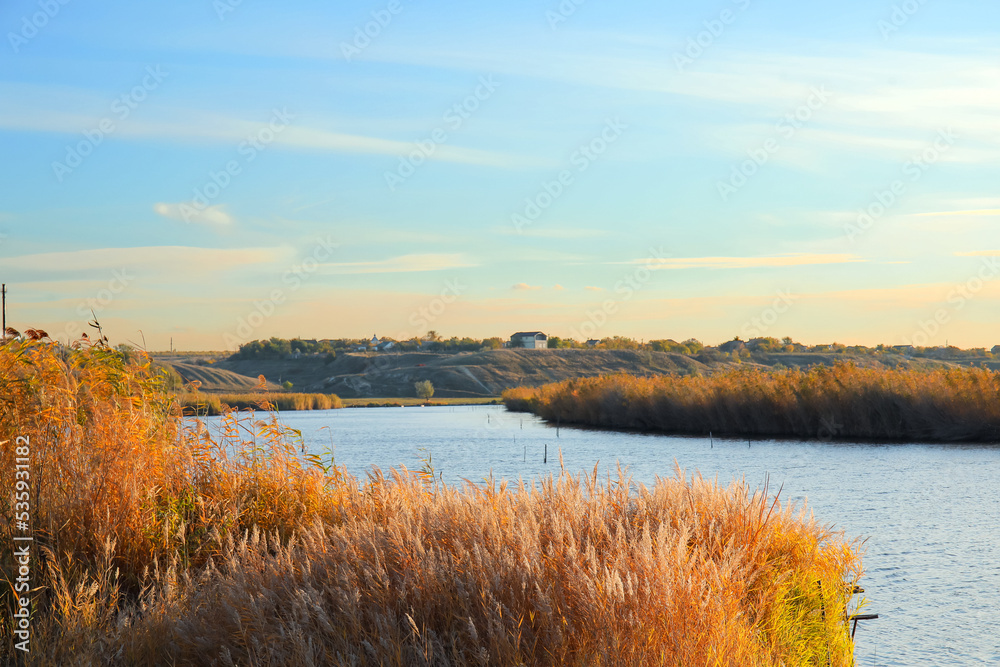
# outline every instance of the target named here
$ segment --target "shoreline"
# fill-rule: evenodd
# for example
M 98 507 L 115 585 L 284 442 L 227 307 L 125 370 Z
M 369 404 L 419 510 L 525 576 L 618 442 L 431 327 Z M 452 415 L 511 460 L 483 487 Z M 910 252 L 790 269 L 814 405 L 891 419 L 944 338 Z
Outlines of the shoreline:
M 174 395 L 180 406 L 184 416 L 216 416 L 222 413 L 222 405 L 228 405 L 239 410 L 262 409 L 261 404 L 266 402 L 276 407 L 278 412 L 293 411 L 307 411 L 352 408 L 446 406 L 503 405 L 500 396 L 472 398 L 453 398 L 445 397 L 427 400 L 410 397 L 341 398 L 335 394 L 316 394 L 272 392 L 201 392 L 197 394 L 178 393 Z

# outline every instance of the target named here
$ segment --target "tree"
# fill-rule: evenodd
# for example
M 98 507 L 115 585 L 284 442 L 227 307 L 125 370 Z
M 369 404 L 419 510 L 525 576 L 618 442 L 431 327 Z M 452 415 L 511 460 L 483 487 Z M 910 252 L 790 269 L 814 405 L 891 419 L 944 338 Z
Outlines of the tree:
M 282 387 L 286 390 L 291 390 L 293 386 L 292 382 L 287 380 L 282 383 Z
M 414 384 L 417 396 L 425 400 L 430 399 L 434 393 L 434 388 L 432 384 L 428 379 L 424 381 L 419 381 Z

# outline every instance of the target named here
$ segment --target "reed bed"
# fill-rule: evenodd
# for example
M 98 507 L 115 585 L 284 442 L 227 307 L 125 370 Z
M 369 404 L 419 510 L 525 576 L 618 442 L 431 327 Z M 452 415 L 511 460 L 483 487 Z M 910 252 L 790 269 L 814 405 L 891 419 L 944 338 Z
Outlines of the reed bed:
M 180 411 L 146 361 L 131 363 L 102 347 L 68 350 L 38 341 L 0 345 L 0 486 L 13 489 L 13 440 L 30 436 L 33 532 L 31 654 L 14 651 L 9 612 L 0 616 L 0 664 L 75 665 L 852 665 L 852 646 L 843 619 L 861 567 L 858 547 L 765 490 L 753 491 L 740 481 L 724 486 L 681 472 L 647 487 L 619 476 L 561 474 L 532 484 L 468 483 L 460 488 L 435 484 L 432 471 L 372 471 L 366 480 L 353 479 L 324 457 L 297 457 L 286 431 L 270 414 L 227 412 L 217 436 L 196 425 L 185 428 Z M 13 507 L 6 491 L 0 500 L 0 540 L 11 545 Z M 15 569 L 9 548 L 0 552 L 0 569 L 9 580 Z M 10 586 L 0 592 L 0 608 L 11 609 Z
M 224 414 L 231 409 L 242 410 L 270 410 L 285 411 L 338 409 L 344 407 L 340 397 L 334 394 L 308 393 L 273 393 L 269 392 L 247 393 L 231 393 L 211 394 L 199 392 L 177 394 L 177 399 L 184 413 L 193 416 L 216 416 Z
M 734 370 L 706 376 L 679 376 L 639 377 L 620 375 L 571 380 L 535 388 L 518 388 L 504 392 L 503 400 L 508 409 L 533 412 L 551 421 L 624 429 L 654 430 L 680 434 L 734 436 L 953 442 L 1000 442 L 1000 372 L 977 368 L 918 370 L 861 368 L 849 363 L 828 367 L 817 366 L 809 370 Z

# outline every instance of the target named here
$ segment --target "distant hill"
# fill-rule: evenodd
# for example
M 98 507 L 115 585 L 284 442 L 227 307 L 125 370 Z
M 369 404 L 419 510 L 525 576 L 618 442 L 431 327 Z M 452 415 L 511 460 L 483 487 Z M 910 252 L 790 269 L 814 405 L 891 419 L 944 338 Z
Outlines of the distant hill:
M 199 390 L 211 392 L 231 392 L 248 391 L 257 387 L 258 383 L 257 375 L 250 376 L 237 373 L 223 368 L 221 364 L 203 364 L 190 360 L 156 358 L 157 363 L 168 367 L 178 374 L 185 383 L 196 381 L 200 383 Z M 269 381 L 267 386 L 271 389 L 276 389 L 280 385 Z
M 486 351 L 454 353 L 343 354 L 328 363 L 321 357 L 305 357 L 298 359 L 233 361 L 204 357 L 156 356 L 156 362 L 172 367 L 185 381 L 199 380 L 203 392 L 244 391 L 257 385 L 259 375 L 265 375 L 271 389 L 286 381 L 293 382 L 293 391 L 335 393 L 344 398 L 388 398 L 414 396 L 414 382 L 428 380 L 434 384 L 436 397 L 447 398 L 498 396 L 504 389 L 520 386 L 535 386 L 576 377 L 597 376 L 621 372 L 643 375 L 674 373 L 710 373 L 737 365 L 727 357 L 714 359 L 709 355 L 688 355 L 646 351 L 559 349 L 539 350 L 504 349 Z M 747 366 L 809 367 L 816 365 L 831 365 L 839 361 L 851 361 L 865 367 L 899 366 L 936 368 L 968 364 L 909 358 L 897 354 L 857 355 L 829 353 L 776 353 L 757 355 L 741 364 Z M 1000 363 L 990 361 L 987 365 L 996 368 Z

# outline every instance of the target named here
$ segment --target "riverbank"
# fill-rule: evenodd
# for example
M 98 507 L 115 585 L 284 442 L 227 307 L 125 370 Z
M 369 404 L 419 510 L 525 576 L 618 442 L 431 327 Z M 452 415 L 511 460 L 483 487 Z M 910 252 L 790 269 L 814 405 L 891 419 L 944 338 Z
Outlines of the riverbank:
M 176 398 L 185 416 L 217 416 L 223 414 L 227 408 L 261 410 L 274 409 L 278 411 L 323 410 L 347 408 L 443 406 L 497 405 L 501 403 L 500 397 L 423 399 L 415 398 L 343 399 L 333 394 L 318 394 L 266 392 L 220 393 L 176 393 Z
M 148 362 L 131 363 L 108 349 L 63 350 L 33 341 L 0 348 L 0 443 L 25 438 L 32 485 L 27 525 L 16 530 L 34 537 L 29 569 L 8 550 L 0 554 L 0 569 L 9 576 L 23 566 L 30 571 L 30 654 L 16 653 L 10 623 L 0 623 L 0 662 L 32 664 L 318 664 L 334 654 L 350 664 L 483 664 L 583 664 L 852 664 L 852 649 L 841 614 L 861 567 L 857 546 L 765 492 L 680 476 L 638 489 L 626 478 L 606 482 L 564 474 L 530 487 L 486 484 L 451 487 L 434 483 L 432 471 L 382 473 L 376 469 L 360 481 L 317 455 L 301 459 L 278 421 L 227 413 L 217 435 L 187 424 Z M 14 447 L 3 446 L 0 487 L 15 489 Z M 0 507 L 0 539 L 12 545 L 16 521 L 10 504 Z M 0 591 L 0 606 L 13 608 L 12 587 Z
M 321 394 L 265 392 L 224 393 L 186 392 L 177 394 L 175 397 L 184 415 L 191 416 L 215 416 L 223 414 L 229 408 L 240 410 L 273 410 L 282 411 L 305 410 L 323 410 L 336 409 L 344 407 L 340 398 L 332 394 Z
M 556 423 L 692 435 L 714 435 L 728 437 L 876 440 L 912 442 L 1000 442 L 1000 372 L 973 368 L 932 370 L 873 369 L 841 364 L 831 367 L 770 371 L 738 369 L 706 376 L 676 376 L 640 377 L 621 375 L 571 380 L 535 388 L 520 388 L 503 392 L 503 402 L 509 410 L 530 412 Z
M 352 398 L 342 399 L 343 407 L 348 408 L 402 407 L 429 406 L 463 406 L 486 405 L 500 405 L 502 400 L 498 397 L 464 398 L 434 398 L 427 400 L 416 398 Z

